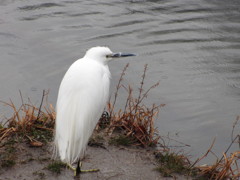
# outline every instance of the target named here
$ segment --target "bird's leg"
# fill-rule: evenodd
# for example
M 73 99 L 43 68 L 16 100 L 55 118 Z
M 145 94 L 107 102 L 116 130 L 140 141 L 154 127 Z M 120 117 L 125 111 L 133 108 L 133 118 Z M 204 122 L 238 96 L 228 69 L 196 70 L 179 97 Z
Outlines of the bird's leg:
M 77 163 L 77 166 L 74 172 L 74 176 L 78 176 L 81 172 L 81 168 L 82 164 L 80 160 L 80 158 Z
M 84 173 L 93 172 L 97 172 L 100 170 L 98 169 L 93 169 L 83 170 L 81 169 L 82 165 L 82 163 L 79 159 L 78 163 L 77 170 L 79 166 L 80 173 Z
M 79 160 L 77 163 L 77 167 L 75 168 L 70 165 L 68 165 L 70 168 L 71 169 L 74 171 L 74 176 L 76 176 L 74 177 L 79 176 L 80 172 L 81 173 L 96 172 L 100 170 L 99 169 L 95 169 L 83 170 L 81 169 L 82 165 L 82 162 Z

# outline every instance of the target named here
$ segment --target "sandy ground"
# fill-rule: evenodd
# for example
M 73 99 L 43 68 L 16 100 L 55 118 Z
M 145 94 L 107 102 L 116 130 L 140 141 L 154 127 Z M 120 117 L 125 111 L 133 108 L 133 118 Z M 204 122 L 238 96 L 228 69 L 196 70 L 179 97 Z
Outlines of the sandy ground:
M 86 153 L 85 157 L 83 161 L 83 165 L 82 169 L 87 169 L 98 168 L 101 170 L 99 172 L 91 173 L 85 173 L 81 174 L 79 178 L 74 178 L 73 171 L 67 168 L 63 168 L 60 174 L 53 173 L 46 168 L 51 162 L 52 153 L 50 145 L 41 148 L 31 147 L 25 144 L 19 144 L 17 148 L 17 153 L 18 159 L 16 165 L 8 169 L 4 168 L 0 169 L 0 180 L 40 180 L 44 179 L 49 180 L 69 180 L 73 179 L 90 180 L 141 180 L 176 179 L 187 179 L 187 177 L 180 176 L 176 176 L 176 178 L 163 178 L 158 172 L 154 170 L 156 164 L 152 150 L 141 149 L 120 147 L 112 146 L 107 146 L 106 149 L 99 147 L 88 147 Z

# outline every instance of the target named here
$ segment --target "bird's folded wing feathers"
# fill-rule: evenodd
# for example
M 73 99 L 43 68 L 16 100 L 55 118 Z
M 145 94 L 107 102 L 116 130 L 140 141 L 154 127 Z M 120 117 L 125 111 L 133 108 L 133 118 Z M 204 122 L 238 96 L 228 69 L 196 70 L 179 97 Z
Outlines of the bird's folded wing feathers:
M 107 67 L 101 66 L 97 63 L 93 62 L 76 62 L 69 68 L 72 70 L 67 72 L 60 86 L 57 104 L 56 132 L 55 137 L 55 143 L 59 150 L 59 154 L 61 158 L 61 160 L 69 164 L 76 162 L 84 152 L 92 132 L 96 125 L 98 120 L 103 112 L 103 108 L 106 104 L 108 98 L 109 90 L 109 79 L 110 73 Z

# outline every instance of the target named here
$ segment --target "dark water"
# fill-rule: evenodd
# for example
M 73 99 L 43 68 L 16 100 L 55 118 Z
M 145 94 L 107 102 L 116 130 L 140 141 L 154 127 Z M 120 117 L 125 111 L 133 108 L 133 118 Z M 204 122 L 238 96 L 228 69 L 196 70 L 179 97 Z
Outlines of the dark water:
M 59 84 L 63 75 L 72 62 L 84 55 L 86 49 L 98 45 L 107 45 L 114 51 L 131 52 L 139 55 L 134 58 L 121 60 L 110 63 L 110 68 L 112 72 L 112 92 L 123 66 L 130 61 L 130 67 L 126 76 L 126 81 L 136 88 L 142 72 L 144 64 L 148 64 L 149 69 L 145 84 L 147 87 L 160 80 L 160 86 L 152 91 L 146 103 L 165 103 L 166 105 L 160 113 L 157 123 L 160 132 L 165 135 L 169 132 L 171 137 L 192 146 L 185 150 L 195 157 L 203 154 L 209 147 L 214 137 L 216 137 L 216 142 L 213 151 L 219 154 L 224 151 L 231 141 L 230 137 L 233 123 L 240 111 L 240 0 L 189 0 L 133 1 L 71 1 L 65 0 L 55 1 L 43 0 L 39 1 L 27 0 L 0 0 L 0 100 L 6 100 L 11 98 L 15 101 L 19 101 L 18 89 L 22 91 L 24 97 L 30 97 L 35 104 L 39 103 L 43 89 L 50 89 L 49 101 L 55 104 Z M 239 127 L 235 132 L 239 134 Z

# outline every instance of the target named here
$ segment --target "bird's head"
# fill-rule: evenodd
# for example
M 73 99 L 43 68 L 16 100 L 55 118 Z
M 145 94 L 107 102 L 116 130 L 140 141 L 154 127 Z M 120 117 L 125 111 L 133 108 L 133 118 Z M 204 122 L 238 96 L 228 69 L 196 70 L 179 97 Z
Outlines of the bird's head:
M 105 64 L 109 61 L 115 59 L 115 58 L 131 56 L 135 56 L 134 54 L 126 53 L 114 53 L 107 47 L 103 47 L 97 46 L 99 47 L 94 47 L 89 49 L 86 53 L 84 57 L 85 58 L 87 58 L 99 61 L 104 63 Z

